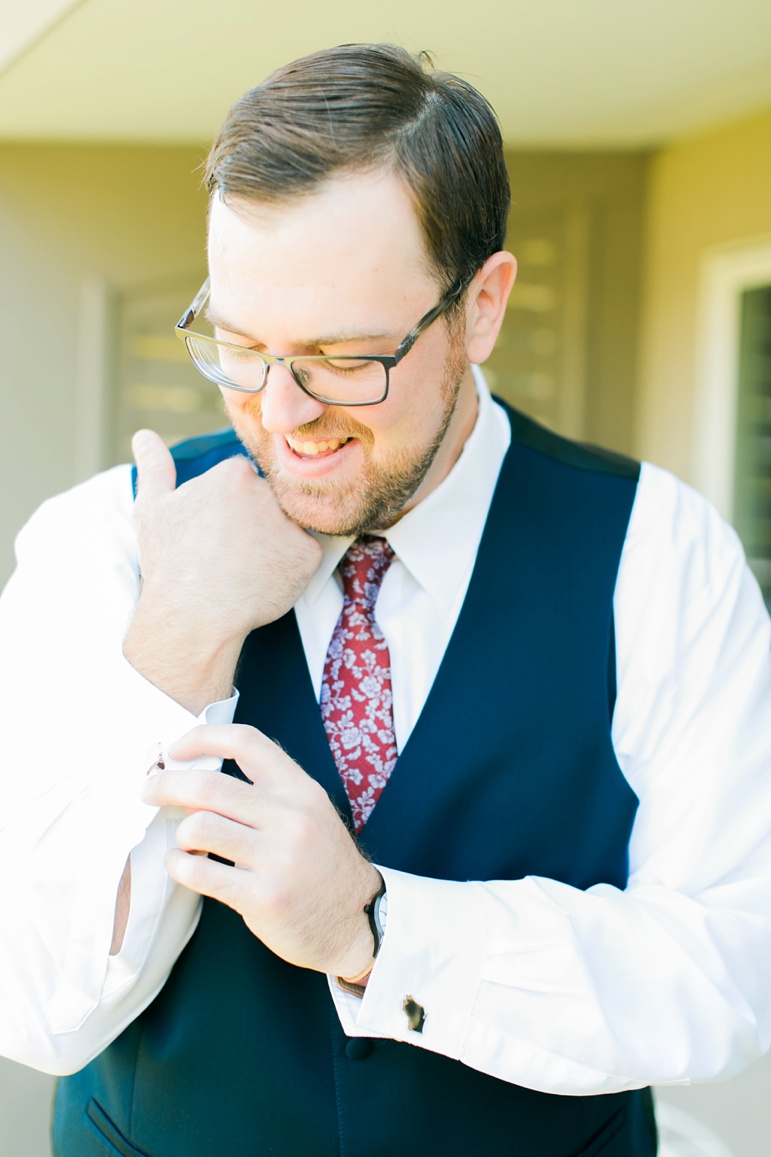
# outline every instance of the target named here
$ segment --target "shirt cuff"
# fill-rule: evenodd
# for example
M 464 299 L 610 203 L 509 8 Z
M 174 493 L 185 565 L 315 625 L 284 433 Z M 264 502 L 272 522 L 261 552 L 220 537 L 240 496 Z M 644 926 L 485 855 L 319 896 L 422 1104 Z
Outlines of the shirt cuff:
M 160 757 L 167 768 L 219 769 L 222 761 L 207 756 L 186 764 L 169 760 L 165 747 L 197 724 L 232 722 L 239 693 L 207 706 L 197 718 L 157 689 L 127 663 L 126 681 L 133 684 L 131 702 L 141 715 L 143 706 L 151 717 L 157 740 L 147 746 L 148 730 L 144 730 L 144 751 L 135 750 L 133 772 L 124 764 L 134 786 L 105 778 L 94 788 L 89 838 L 71 850 L 74 883 L 62 975 L 45 1011 L 54 1032 L 71 1031 L 79 1026 L 98 1003 L 122 990 L 142 969 L 172 900 L 176 898 L 176 943 L 168 946 L 171 964 L 186 940 L 179 930 L 186 923 L 188 937 L 197 922 L 199 901 L 196 896 L 181 905 L 162 861 L 167 848 L 175 846 L 176 827 L 183 814 L 180 809 L 157 809 L 142 802 L 139 792 L 146 776 L 154 771 Z M 132 866 L 132 894 L 129 919 L 121 952 L 110 957 L 109 944 L 112 936 L 117 888 L 129 852 Z M 93 864 L 102 864 L 101 885 L 95 882 Z M 116 817 L 110 825 L 98 821 L 106 814 Z
M 340 990 L 334 977 L 329 977 L 330 989 L 343 1030 L 349 1036 L 385 1037 L 410 1043 L 458 1060 L 461 1056 L 471 1013 L 480 982 L 485 954 L 484 894 L 477 884 L 434 880 L 379 867 L 386 884 L 388 899 L 388 926 L 362 1000 Z

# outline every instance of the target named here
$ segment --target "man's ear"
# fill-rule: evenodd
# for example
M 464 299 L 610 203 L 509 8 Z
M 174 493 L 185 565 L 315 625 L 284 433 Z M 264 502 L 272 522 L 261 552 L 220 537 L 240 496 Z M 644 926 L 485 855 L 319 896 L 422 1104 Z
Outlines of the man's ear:
M 493 349 L 504 318 L 507 302 L 516 277 L 517 263 L 513 255 L 504 250 L 492 255 L 477 273 L 469 288 L 467 304 L 466 357 L 474 364 L 481 364 L 488 358 Z

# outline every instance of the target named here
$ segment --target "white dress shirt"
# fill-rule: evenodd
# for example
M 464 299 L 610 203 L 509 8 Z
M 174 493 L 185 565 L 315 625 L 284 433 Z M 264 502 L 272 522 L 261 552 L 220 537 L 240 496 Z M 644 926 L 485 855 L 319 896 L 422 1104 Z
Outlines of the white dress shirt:
M 734 534 L 700 497 L 663 471 L 644 464 L 621 561 L 615 596 L 618 694 L 611 735 L 621 769 L 641 801 L 630 845 L 630 880 L 625 892 L 604 884 L 582 891 L 548 879 L 458 883 L 419 878 L 382 867 L 390 898 L 387 933 L 363 1001 L 330 987 L 346 1033 L 406 1040 L 521 1085 L 557 1093 L 596 1093 L 731 1074 L 771 1044 L 771 672 L 768 617 Z M 156 995 L 196 925 L 201 901 L 168 879 L 161 858 L 174 839 L 176 817 L 140 803 L 141 782 L 160 750 L 195 724 L 194 718 L 141 677 L 122 657 L 121 644 L 136 599 L 138 580 L 128 467 L 118 467 L 43 505 L 18 538 L 19 566 L 0 603 L 0 705 L 4 748 L 0 856 L 5 885 L 0 896 L 0 1053 L 51 1072 L 75 1071 L 105 1047 Z M 382 585 L 376 612 L 391 653 L 397 745 L 402 748 L 427 696 L 464 597 L 509 433 L 507 421 L 480 381 L 480 416 L 455 468 L 439 487 L 386 534 L 397 555 Z M 327 539 L 321 567 L 295 608 L 311 675 L 317 688 L 342 597 L 335 568 L 351 539 Z M 132 905 L 123 950 L 109 957 L 117 885 L 131 851 Z M 427 1011 L 423 1033 L 410 1032 L 401 1007 L 408 993 Z M 206 720 L 231 719 L 233 700 L 207 708 Z

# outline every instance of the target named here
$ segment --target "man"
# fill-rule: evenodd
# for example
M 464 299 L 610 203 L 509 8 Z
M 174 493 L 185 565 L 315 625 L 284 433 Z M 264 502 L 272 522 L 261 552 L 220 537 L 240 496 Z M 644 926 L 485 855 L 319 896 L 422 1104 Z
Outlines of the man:
M 698 498 L 663 472 L 569 444 L 492 401 L 477 370 L 494 346 L 516 269 L 502 245 L 509 197 L 500 137 L 491 111 L 476 91 L 390 47 L 348 45 L 282 68 L 234 107 L 210 155 L 209 281 L 178 326 L 194 362 L 220 387 L 233 431 L 168 451 L 150 431 L 135 438 L 137 500 L 121 467 L 46 505 L 19 538 L 20 565 L 2 603 L 9 744 L 5 852 L 15 883 L 2 902 L 5 929 L 3 1049 L 20 1060 L 62 1073 L 54 1127 L 56 1155 L 322 1154 L 515 1153 L 523 1157 L 642 1157 L 656 1152 L 647 1084 L 707 1079 L 737 1070 L 769 1045 L 768 953 L 771 939 L 768 621 L 734 536 Z

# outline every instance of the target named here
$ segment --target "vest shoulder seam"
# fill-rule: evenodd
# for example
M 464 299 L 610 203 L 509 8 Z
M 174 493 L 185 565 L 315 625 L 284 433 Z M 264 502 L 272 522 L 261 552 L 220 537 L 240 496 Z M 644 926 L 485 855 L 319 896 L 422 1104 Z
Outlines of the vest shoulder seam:
M 621 454 L 592 444 L 573 441 L 548 429 L 496 397 L 496 400 L 506 411 L 511 427 L 512 443 L 566 466 L 586 472 L 616 477 L 637 482 L 640 474 L 640 462 Z

